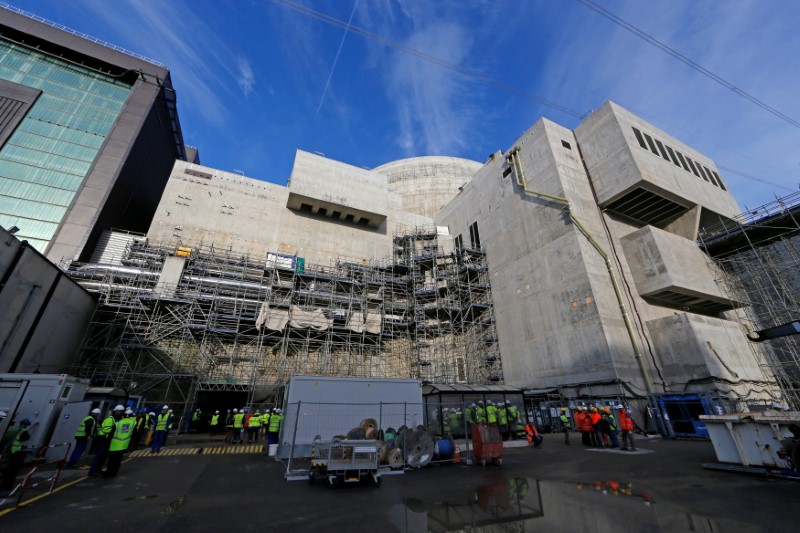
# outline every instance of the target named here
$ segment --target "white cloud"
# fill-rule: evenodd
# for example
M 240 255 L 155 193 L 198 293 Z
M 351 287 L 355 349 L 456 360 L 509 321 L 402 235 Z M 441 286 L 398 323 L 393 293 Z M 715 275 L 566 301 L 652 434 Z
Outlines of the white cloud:
M 240 58 L 238 62 L 238 67 L 239 75 L 237 78 L 237 82 L 243 93 L 246 97 L 251 94 L 256 83 L 255 75 L 249 61 L 245 58 Z

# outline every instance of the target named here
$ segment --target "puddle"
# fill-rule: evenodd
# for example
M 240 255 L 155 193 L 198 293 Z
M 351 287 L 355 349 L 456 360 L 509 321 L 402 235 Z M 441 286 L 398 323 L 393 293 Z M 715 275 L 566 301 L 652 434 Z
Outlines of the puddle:
M 389 521 L 398 531 L 409 533 L 436 531 L 611 531 L 648 531 L 665 530 L 719 531 L 720 525 L 708 518 L 691 514 L 673 504 L 657 502 L 646 487 L 636 483 L 610 480 L 573 483 L 540 480 L 529 478 L 502 478 L 474 489 L 462 488 L 427 498 L 407 498 L 390 510 Z

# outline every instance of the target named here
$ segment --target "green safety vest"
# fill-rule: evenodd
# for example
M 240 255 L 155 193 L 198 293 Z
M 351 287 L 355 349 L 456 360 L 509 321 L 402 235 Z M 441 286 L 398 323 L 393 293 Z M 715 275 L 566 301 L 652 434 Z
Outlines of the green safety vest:
M 10 453 L 13 454 L 20 452 L 23 448 L 22 442 L 28 440 L 28 433 L 26 429 L 20 428 L 20 431 L 15 435 L 10 448 Z
M 283 418 L 281 414 L 272 414 L 270 417 L 269 428 L 269 432 L 274 433 L 279 431 L 280 424 Z
M 510 421 L 513 422 L 518 422 L 520 421 L 520 417 L 519 412 L 516 407 L 512 405 L 513 406 L 511 406 L 507 408 L 509 416 Z
M 101 427 L 98 431 L 98 436 L 108 438 L 114 430 L 116 424 L 115 420 L 112 415 L 103 420 Z
M 459 425 L 458 414 L 454 413 L 449 414 L 449 424 L 452 429 L 456 429 Z
M 477 423 L 486 423 L 486 411 L 484 407 L 477 407 L 476 410 L 476 419 Z
M 171 418 L 169 414 L 161 414 L 157 415 L 157 421 L 155 429 L 157 431 L 167 431 L 168 425 L 171 426 Z
M 567 415 L 562 413 L 560 416 L 560 420 L 564 428 L 571 428 L 571 423 L 570 419 Z
M 257 428 L 261 426 L 262 418 L 257 412 L 250 417 L 249 422 L 248 424 L 250 428 Z
M 234 415 L 234 428 L 243 428 L 244 413 L 238 413 Z
M 613 414 L 611 415 L 607 415 L 606 418 L 610 426 L 610 430 L 616 431 L 617 427 L 616 426 L 616 420 Z
M 508 416 L 506 408 L 500 408 L 498 414 L 499 424 L 502 425 L 507 425 L 508 421 Z
M 210 423 L 211 426 L 215 426 L 218 425 L 219 417 L 219 415 L 214 414 L 216 415 L 212 415 Z
M 493 424 L 497 423 L 497 409 L 494 405 L 490 405 L 486 408 L 487 416 L 487 420 L 489 424 Z
M 473 424 L 474 422 L 474 414 L 472 409 L 468 407 L 469 408 L 465 408 L 465 412 L 466 420 L 468 424 Z
M 130 417 L 122 419 L 116 423 L 116 429 L 109 445 L 109 451 L 123 451 L 127 449 L 132 436 L 135 423 L 135 419 Z
M 86 416 L 82 421 L 79 426 L 75 434 L 75 438 L 88 437 L 87 426 L 87 422 L 90 421 L 92 422 L 92 426 L 94 429 L 95 421 L 92 416 Z M 94 433 L 94 431 L 91 432 Z
M 192 417 L 192 421 L 196 421 L 200 418 L 201 412 L 198 410 L 197 410 L 193 413 Z
M 266 414 L 262 415 L 261 424 L 264 427 L 268 427 L 269 422 L 270 418 L 270 414 L 268 413 L 264 413 Z

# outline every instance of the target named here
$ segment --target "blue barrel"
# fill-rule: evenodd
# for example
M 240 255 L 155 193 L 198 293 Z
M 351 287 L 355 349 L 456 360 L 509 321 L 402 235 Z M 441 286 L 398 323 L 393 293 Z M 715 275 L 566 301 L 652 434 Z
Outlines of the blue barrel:
M 444 460 L 451 459 L 454 452 L 454 448 L 453 441 L 449 439 L 440 439 L 437 441 L 438 455 L 438 460 Z

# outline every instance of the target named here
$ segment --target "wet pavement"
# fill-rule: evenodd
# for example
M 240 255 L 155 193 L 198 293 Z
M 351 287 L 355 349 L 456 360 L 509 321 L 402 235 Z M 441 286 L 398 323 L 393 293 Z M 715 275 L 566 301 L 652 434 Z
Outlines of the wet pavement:
M 523 448 L 506 449 L 503 467 L 455 465 L 433 466 L 383 478 L 382 486 L 354 485 L 332 490 L 319 483 L 283 480 L 284 467 L 264 454 L 179 454 L 156 457 L 136 457 L 123 464 L 117 479 L 86 479 L 0 518 L 1 531 L 220 531 L 234 527 L 239 531 L 388 531 L 411 532 L 438 531 L 797 531 L 800 518 L 800 482 L 771 480 L 703 469 L 700 464 L 716 461 L 711 443 L 655 440 L 641 443 L 643 454 L 597 453 L 574 445 L 566 446 L 551 436 L 541 449 Z M 71 471 L 76 478 L 84 472 Z

